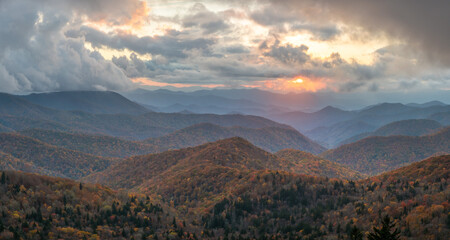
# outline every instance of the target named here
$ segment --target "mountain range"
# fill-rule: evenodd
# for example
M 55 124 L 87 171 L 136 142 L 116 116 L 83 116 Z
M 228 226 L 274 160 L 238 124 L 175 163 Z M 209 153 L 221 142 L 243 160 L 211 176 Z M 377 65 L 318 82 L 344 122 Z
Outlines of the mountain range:
M 215 148 L 213 153 L 194 151 L 200 158 L 194 159 L 198 166 L 190 166 L 189 172 L 184 168 L 191 160 L 172 161 L 168 158 L 161 158 L 160 162 L 176 164 L 164 171 L 170 171 L 170 175 L 165 176 L 166 182 L 158 176 L 152 176 L 152 171 L 164 170 L 167 166 L 153 163 L 151 156 L 129 160 L 135 162 L 144 161 L 146 166 L 153 166 L 146 176 L 163 185 L 153 185 L 145 179 L 137 182 L 124 178 L 127 182 L 118 181 L 112 185 L 132 187 L 139 192 L 127 196 L 96 184 L 80 183 L 69 180 L 8 171 L 0 173 L 0 187 L 2 211 L 7 214 L 0 215 L 0 230 L 4 236 L 36 236 L 45 237 L 57 235 L 64 238 L 89 237 L 98 237 L 115 239 L 148 237 L 189 239 L 193 238 L 214 239 L 227 237 L 244 238 L 288 238 L 294 236 L 311 239 L 327 237 L 350 236 L 353 228 L 366 233 L 379 224 L 381 212 L 393 217 L 402 237 L 429 238 L 445 238 L 450 230 L 446 225 L 448 206 L 444 200 L 449 191 L 442 179 L 449 179 L 450 155 L 429 158 L 411 165 L 367 179 L 356 181 L 346 181 L 301 175 L 290 172 L 270 170 L 264 167 L 276 167 L 277 162 L 263 162 L 250 158 L 237 158 L 232 153 L 224 152 L 229 147 L 233 148 L 233 144 L 250 147 L 241 149 L 271 160 L 267 154 L 251 147 L 243 139 L 235 138 L 203 146 L 208 148 L 218 144 L 220 148 Z M 227 154 L 224 159 L 215 159 L 196 162 L 202 157 L 214 157 L 218 152 Z M 128 168 L 136 173 L 146 173 L 142 168 Z M 168 155 L 179 156 L 183 151 L 170 151 Z M 146 181 L 145 187 L 138 188 L 133 187 Z M 156 191 L 162 195 L 153 195 L 150 191 Z M 123 173 L 119 168 L 115 168 L 119 173 Z M 105 179 L 113 179 L 108 174 Z M 149 195 L 139 194 L 146 191 Z
M 159 106 L 147 111 L 137 100 L 129 100 L 116 93 L 69 92 L 65 101 L 64 92 L 23 96 L 0 94 L 0 219 L 0 239 L 236 239 L 346 239 L 356 232 L 367 234 L 388 214 L 404 239 L 445 239 L 450 233 L 447 198 L 450 161 L 450 129 L 446 124 L 449 106 L 438 102 L 419 104 L 381 104 L 350 111 L 329 106 L 315 112 L 285 111 L 293 105 L 274 110 L 274 116 L 287 116 L 298 128 L 309 129 L 304 135 L 293 127 L 259 116 L 235 114 L 222 115 L 193 113 L 188 110 L 178 113 L 157 113 Z M 245 105 L 264 110 L 274 107 L 289 95 L 269 95 L 275 98 L 272 104 L 260 99 L 264 92 L 214 90 L 179 94 L 181 100 L 198 96 L 198 106 L 204 107 L 209 94 L 215 93 L 217 106 L 222 101 L 224 110 L 231 103 L 245 111 Z M 258 96 L 252 101 L 239 99 L 244 92 Z M 349 142 L 334 149 L 327 150 L 309 137 L 329 147 Z
M 320 155 L 322 157 L 331 161 L 339 163 L 366 174 L 373 175 L 398 168 L 405 165 L 421 160 L 429 156 L 450 153 L 450 127 L 446 127 L 438 132 L 429 135 L 419 136 L 376 136 L 363 139 L 353 143 L 343 145 L 335 149 L 328 150 Z
M 29 128 L 36 128 L 67 131 L 74 131 L 108 135 L 120 137 L 132 140 L 141 140 L 146 138 L 162 136 L 177 130 L 199 123 L 213 123 L 224 127 L 239 126 L 253 128 L 273 127 L 286 128 L 292 128 L 290 127 L 261 117 L 240 115 L 189 114 L 173 113 L 163 113 L 149 112 L 138 115 L 132 115 L 124 113 L 116 114 L 97 114 L 79 111 L 71 111 L 59 110 L 38 105 L 25 100 L 20 96 L 5 94 L 0 94 L 0 123 L 5 129 L 22 130 Z M 117 97 L 121 95 L 112 94 L 107 96 Z M 86 99 L 95 102 L 96 98 Z M 124 99 L 121 96 L 117 101 Z M 90 92 L 89 96 L 95 95 Z M 127 100 L 124 104 L 130 103 Z
M 437 131 L 444 127 L 438 122 L 433 120 L 427 119 L 411 119 L 409 120 L 405 120 L 393 122 L 385 125 L 379 128 L 372 132 L 365 132 L 349 138 L 342 141 L 338 143 L 339 146 L 345 144 L 355 142 L 361 139 L 371 136 L 390 136 L 394 135 L 413 136 L 418 136 L 430 134 Z

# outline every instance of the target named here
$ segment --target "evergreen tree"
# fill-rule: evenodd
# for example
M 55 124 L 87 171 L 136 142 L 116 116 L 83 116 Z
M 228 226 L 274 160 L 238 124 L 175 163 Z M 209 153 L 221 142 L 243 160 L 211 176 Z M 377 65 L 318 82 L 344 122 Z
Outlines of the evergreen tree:
M 353 229 L 352 227 L 349 235 L 350 239 L 351 240 L 361 240 L 363 239 L 363 235 L 361 231 L 358 227 L 354 226 L 353 225 Z
M 382 223 L 382 227 L 380 228 L 373 227 L 373 233 L 369 233 L 368 238 L 370 240 L 398 240 L 399 238 L 400 231 L 396 228 L 394 230 L 395 224 L 396 223 L 392 223 L 390 217 L 387 215 L 383 218 Z
M 6 184 L 6 177 L 5 172 L 2 172 L 1 179 L 1 184 Z

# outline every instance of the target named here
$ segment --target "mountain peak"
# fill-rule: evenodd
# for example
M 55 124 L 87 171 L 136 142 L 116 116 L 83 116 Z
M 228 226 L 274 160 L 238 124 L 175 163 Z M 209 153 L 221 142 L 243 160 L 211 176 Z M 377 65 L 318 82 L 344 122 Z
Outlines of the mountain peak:
M 345 112 L 344 110 L 331 106 L 327 106 L 321 109 L 322 110 L 317 111 L 317 113 L 321 112 L 322 113 L 330 113 L 341 112 Z
M 20 97 L 35 104 L 54 109 L 70 111 L 82 111 L 91 113 L 108 114 L 142 114 L 150 111 L 145 108 L 115 92 L 109 91 L 62 91 L 64 92 L 35 93 Z

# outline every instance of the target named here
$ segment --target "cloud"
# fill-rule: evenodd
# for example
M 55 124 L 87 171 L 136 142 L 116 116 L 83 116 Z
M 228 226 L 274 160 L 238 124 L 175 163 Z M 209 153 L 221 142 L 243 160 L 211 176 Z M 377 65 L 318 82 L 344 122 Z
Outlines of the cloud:
M 87 50 L 84 46 L 84 39 L 67 38 L 63 33 L 69 28 L 79 28 L 80 15 L 97 20 L 112 20 L 112 12 L 108 11 L 107 3 L 116 3 L 121 5 L 120 1 L 59 1 L 43 0 L 41 1 L 6 1 L 0 3 L 0 58 L 0 83 L 2 91 L 19 93 L 70 90 L 106 89 L 113 90 L 126 89 L 132 87 L 132 83 L 118 67 L 111 62 L 106 60 L 98 53 Z M 115 19 L 128 18 L 128 12 L 129 8 L 125 8 Z
M 213 12 L 208 10 L 202 3 L 197 3 L 189 10 L 189 14 L 182 19 L 182 23 L 183 27 L 187 28 L 191 28 L 196 27 L 201 29 L 203 34 L 210 34 L 225 30 L 229 28 L 229 26 L 222 17 L 217 14 Z
M 310 56 L 307 53 L 308 48 L 305 44 L 298 47 L 295 47 L 289 44 L 281 46 L 279 41 L 277 39 L 274 44 L 269 47 L 265 41 L 260 46 L 260 50 L 264 50 L 264 56 L 271 57 L 278 60 L 283 63 L 288 64 L 303 64 L 310 60 Z
M 119 50 L 128 49 L 140 54 L 146 54 L 159 55 L 171 58 L 185 58 L 188 56 L 187 51 L 196 49 L 203 50 L 204 53 L 208 53 L 209 46 L 213 44 L 215 40 L 203 38 L 186 39 L 179 35 L 167 35 L 151 37 L 148 36 L 140 37 L 127 33 L 121 32 L 114 32 L 106 33 L 87 26 L 83 26 L 79 30 L 66 32 L 68 37 L 79 38 L 83 37 L 86 41 L 90 43 L 95 47 L 100 47 L 105 46 L 110 48 Z
M 322 41 L 330 40 L 338 36 L 341 32 L 338 28 L 334 23 L 320 24 L 312 24 L 306 20 L 308 19 L 297 12 L 293 9 L 280 8 L 275 4 L 273 4 L 254 11 L 250 14 L 250 18 L 260 25 L 271 27 L 272 33 L 302 32 L 308 33 L 312 35 L 312 39 Z
M 410 46 L 415 51 L 421 50 L 426 56 L 428 61 L 447 66 L 450 66 L 450 28 L 447 26 L 450 21 L 450 14 L 448 14 L 450 7 L 450 1 L 446 0 L 435 0 L 431 1 L 415 0 L 398 0 L 394 1 L 388 0 L 369 1 L 351 0 L 305 0 L 301 1 L 291 0 L 261 0 L 258 2 L 266 4 L 269 2 L 274 9 L 280 9 L 278 14 L 283 14 L 283 11 L 290 12 L 295 11 L 303 19 L 307 19 L 315 24 L 325 24 L 341 22 L 354 27 L 363 27 L 365 31 L 376 33 L 383 33 L 388 35 L 392 38 L 401 40 Z

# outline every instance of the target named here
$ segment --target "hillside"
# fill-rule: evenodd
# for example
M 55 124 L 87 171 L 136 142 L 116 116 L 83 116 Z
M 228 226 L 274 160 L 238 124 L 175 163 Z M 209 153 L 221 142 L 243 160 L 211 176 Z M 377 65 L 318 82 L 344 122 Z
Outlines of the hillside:
M 115 188 L 125 188 L 130 189 L 138 186 L 147 180 L 157 177 L 167 171 L 171 172 L 180 169 L 189 168 L 203 164 L 210 164 L 217 165 L 229 168 L 246 169 L 289 169 L 295 165 L 283 159 L 279 159 L 275 156 L 256 147 L 246 140 L 238 137 L 227 139 L 190 148 L 169 151 L 161 153 L 139 156 L 135 156 L 117 163 L 104 171 L 87 177 L 87 180 L 106 184 Z
M 99 185 L 83 184 L 69 180 L 16 172 L 0 172 L 0 204 L 2 213 L 0 217 L 0 239 L 139 239 L 172 238 L 176 237 L 185 239 L 194 238 L 194 235 L 183 229 L 184 226 L 182 222 L 175 221 L 175 215 L 171 214 L 168 207 L 163 206 L 148 197 L 141 195 L 130 195 L 118 193 Z
M 448 112 L 443 112 L 435 113 L 429 116 L 428 115 L 428 119 L 434 120 L 439 122 L 440 123 L 445 126 L 450 125 L 450 111 L 446 111 Z
M 272 115 L 269 118 L 279 122 L 288 124 L 302 131 L 306 131 L 311 130 L 315 128 L 320 127 L 330 126 L 343 121 L 347 121 L 352 119 L 355 115 L 355 113 L 350 111 L 345 111 L 334 107 L 328 106 L 316 112 L 309 113 L 298 111 Z
M 323 159 L 314 155 L 310 153 L 292 149 L 287 149 L 279 151 L 275 154 L 277 157 L 282 158 L 291 162 L 298 166 L 298 171 L 296 172 L 308 175 L 328 177 L 330 178 L 351 179 L 362 179 L 364 175 L 340 164 L 335 163 L 328 160 Z
M 298 161 L 288 160 L 269 153 L 256 147 L 246 140 L 239 137 L 235 137 L 195 147 L 142 156 L 137 156 L 121 161 L 102 172 L 96 173 L 83 179 L 87 181 L 104 184 L 117 189 L 123 188 L 145 193 L 159 195 L 166 199 L 173 199 L 176 206 L 191 199 L 187 205 L 195 209 L 203 209 L 213 204 L 215 200 L 235 191 L 235 187 L 245 181 L 242 176 L 251 174 L 255 171 L 278 170 L 301 174 L 309 173 L 323 176 L 330 172 L 330 178 L 340 174 L 346 178 L 357 178 L 361 176 L 354 171 L 344 174 L 345 168 L 329 169 L 325 173 L 316 170 L 325 160 L 309 159 L 308 163 Z M 330 163 L 329 167 L 339 166 Z
M 328 150 L 319 156 L 329 160 L 346 165 L 350 168 L 367 174 L 372 175 L 391 170 L 420 160 L 435 154 L 450 153 L 450 126 L 434 134 L 419 137 L 415 136 L 399 136 L 377 137 L 371 137 L 360 140 L 354 143 L 344 145 L 332 150 Z
M 37 172 L 60 176 L 71 178 L 79 178 L 95 172 L 103 170 L 116 160 L 109 158 L 104 158 L 76 151 L 53 146 L 35 139 L 11 133 L 2 133 L 0 136 L 0 151 L 13 157 L 14 158 L 2 158 L 2 160 L 10 160 L 14 161 L 5 165 L 16 166 L 12 169 L 17 170 L 26 171 L 35 169 Z M 15 164 L 17 158 L 20 160 L 21 164 Z
M 174 113 L 160 113 L 150 112 L 139 115 L 115 114 L 95 114 L 84 112 L 63 111 L 47 108 L 30 103 L 19 96 L 4 94 L 0 94 L 0 124 L 7 128 L 14 130 L 22 130 L 30 128 L 37 128 L 73 132 L 79 132 L 108 135 L 112 136 L 125 138 L 131 140 L 140 140 L 164 136 L 177 130 L 201 123 L 210 123 L 226 127 L 239 126 L 249 128 L 257 128 L 274 127 L 292 129 L 291 127 L 286 125 L 275 122 L 262 117 L 241 115 L 188 114 Z
M 318 111 L 309 113 L 305 112 L 290 112 L 286 113 L 269 115 L 269 118 L 279 122 L 288 124 L 305 133 L 306 136 L 324 146 L 330 148 L 339 146 L 341 142 L 360 134 L 364 137 L 363 133 L 370 132 L 385 125 L 398 121 L 414 119 L 427 119 L 434 120 L 445 126 L 449 124 L 447 120 L 449 119 L 446 113 L 450 112 L 450 105 L 440 104 L 427 104 L 419 106 L 409 106 L 398 103 L 383 103 L 364 108 L 360 110 L 347 111 L 332 107 L 327 107 Z
M 282 239 L 297 236 L 307 239 L 347 237 L 354 226 L 364 233 L 371 231 L 373 226 L 377 226 L 381 217 L 387 214 L 392 217 L 402 236 L 419 239 L 443 237 L 450 233 L 450 228 L 446 226 L 447 213 L 450 208 L 446 201 L 448 179 L 450 163 L 450 155 L 441 156 L 427 159 L 420 163 L 368 179 L 355 182 L 303 175 L 292 173 L 297 161 L 290 162 L 291 172 L 273 170 L 279 162 L 263 151 L 253 147 L 240 138 L 232 138 L 192 148 L 158 154 L 132 158 L 119 163 L 102 173 L 95 174 L 85 179 L 105 183 L 116 188 L 123 187 L 154 196 L 160 196 L 163 201 L 170 203 L 184 220 L 198 227 L 204 239 L 216 239 L 220 237 L 248 238 L 252 239 L 277 237 Z M 421 224 L 420 218 L 428 219 Z M 311 157 L 306 153 L 302 153 L 306 157 Z
M 62 174 L 59 174 L 50 170 L 40 167 L 37 166 L 30 162 L 29 162 L 16 158 L 9 154 L 0 151 L 0 170 L 5 170 L 20 171 L 32 173 L 36 173 L 44 175 L 55 176 L 62 176 Z
M 125 114 L 142 114 L 150 111 L 140 105 L 129 100 L 118 93 L 105 91 L 68 91 L 66 92 L 36 93 L 24 96 L 22 98 L 32 103 L 53 109 L 71 111 L 82 111 L 91 113 L 106 114 L 116 114 L 120 113 Z
M 129 141 L 114 137 L 79 133 L 72 133 L 49 130 L 35 129 L 29 129 L 18 132 L 21 135 L 30 137 L 52 145 L 82 152 L 94 155 L 106 157 L 115 157 L 120 158 L 129 157 L 135 155 L 142 155 L 157 152 L 157 148 L 149 144 L 135 141 Z
M 447 214 L 450 209 L 446 196 L 450 193 L 448 182 L 450 162 L 450 155 L 446 155 L 427 159 L 416 164 L 366 180 L 355 182 L 332 181 L 321 178 L 294 175 L 282 172 L 254 172 L 248 177 L 236 194 L 224 199 L 216 204 L 202 219 L 207 236 L 233 236 L 237 238 L 271 238 L 288 239 L 292 237 L 299 237 L 303 239 L 349 239 L 352 232 L 361 232 L 363 236 L 372 231 L 372 227 L 379 226 L 380 218 L 389 215 L 400 232 L 401 239 L 445 239 L 450 233 Z
M 282 149 L 289 148 L 297 149 L 317 154 L 322 152 L 326 149 L 312 141 L 297 131 L 293 129 L 270 127 L 256 129 L 240 127 L 223 127 L 208 123 L 201 123 L 177 131 L 168 135 L 154 139 L 149 139 L 144 142 L 160 147 L 158 148 L 161 150 L 178 149 L 200 145 L 205 143 L 233 137 L 241 137 L 247 139 L 253 144 L 267 151 L 274 152 Z
M 3 132 L 9 132 L 13 130 L 0 124 L 0 133 Z
M 366 137 L 373 136 L 391 136 L 395 135 L 412 136 L 419 136 L 424 135 L 431 134 L 437 131 L 443 127 L 439 122 L 433 120 L 425 119 L 412 119 L 408 120 L 397 121 L 386 125 L 379 128 L 372 132 L 368 132 L 359 134 L 344 140 L 337 145 L 341 145 L 350 143 L 355 142 Z
M 305 132 L 305 135 L 316 141 L 324 146 L 329 148 L 333 148 L 337 146 L 340 142 L 353 136 L 372 131 L 376 128 L 375 127 L 366 123 L 361 121 L 350 120 L 346 121 L 340 122 L 328 127 L 319 127 L 309 131 Z
M 34 117 L 42 117 L 52 112 L 52 110 L 29 102 L 25 100 L 18 96 L 4 93 L 0 93 L 0 115 L 9 115 L 23 117 L 23 116 Z

